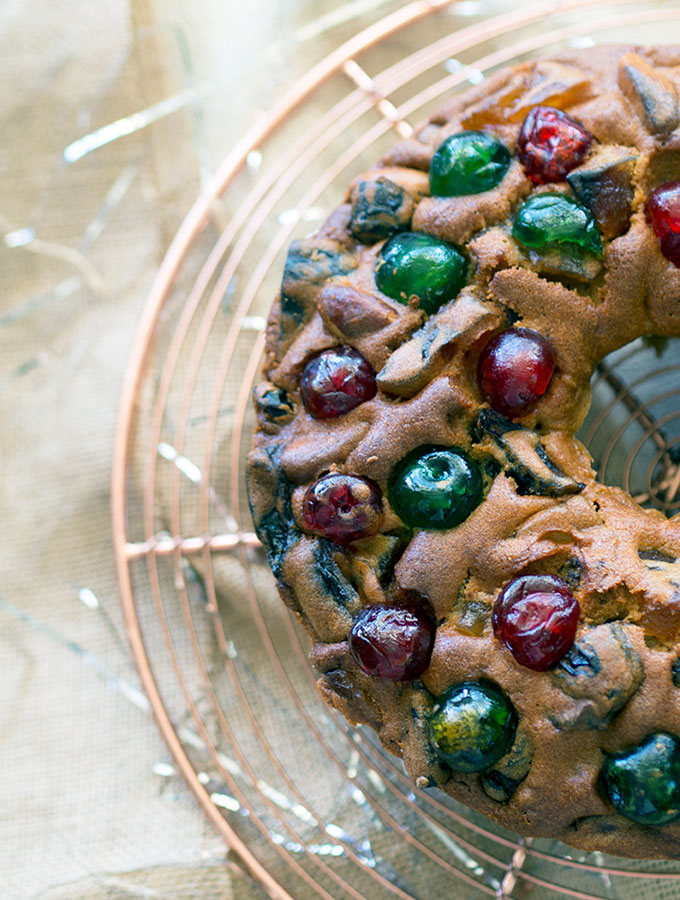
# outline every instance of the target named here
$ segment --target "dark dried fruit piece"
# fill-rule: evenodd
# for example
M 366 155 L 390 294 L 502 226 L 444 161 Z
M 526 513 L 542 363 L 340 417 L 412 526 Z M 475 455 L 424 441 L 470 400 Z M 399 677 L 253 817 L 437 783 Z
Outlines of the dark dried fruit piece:
M 647 130 L 653 134 L 668 134 L 675 129 L 680 119 L 677 90 L 673 82 L 642 57 L 634 53 L 627 53 L 620 58 L 618 79 L 621 90 L 628 97 Z
M 408 229 L 415 206 L 413 199 L 402 187 L 385 177 L 359 181 L 352 192 L 352 211 L 350 223 L 350 230 L 353 236 L 363 243 L 372 243 L 389 237 L 401 231 Z
M 317 237 L 292 241 L 288 251 L 281 286 L 281 337 L 290 338 L 299 327 L 309 319 L 315 308 L 315 302 L 319 289 L 329 278 L 346 274 L 357 267 L 356 255 L 348 252 L 339 242 L 330 239 Z
M 604 796 L 622 816 L 634 822 L 649 826 L 659 826 L 668 824 L 680 816 L 680 739 L 674 735 L 662 732 L 650 735 L 639 745 L 621 752 L 608 755 L 602 767 L 599 782 L 600 789 Z
M 480 410 L 476 425 L 479 440 L 485 451 L 489 452 L 499 463 L 505 472 L 516 481 L 518 494 L 551 497 L 562 497 L 582 491 L 585 485 L 566 475 L 549 456 L 537 432 L 509 421 L 493 410 L 484 408 Z
M 625 232 L 629 226 L 634 192 L 632 180 L 638 155 L 631 153 L 629 148 L 617 147 L 603 147 L 583 165 L 575 169 L 567 175 L 566 179 L 580 203 L 590 210 L 595 218 L 599 229 L 605 237 L 611 239 Z
M 578 624 L 580 609 L 579 604 L 566 583 L 556 575 L 529 575 L 514 578 L 503 588 L 494 605 L 492 623 L 495 636 L 505 644 L 519 664 L 537 671 L 543 671 L 555 665 L 567 652 L 573 644 Z
M 644 680 L 644 669 L 642 659 L 633 644 L 631 627 L 615 622 L 594 627 L 585 631 L 551 673 L 551 677 L 558 688 L 578 702 L 569 713 L 553 717 L 555 724 L 562 728 L 574 728 L 580 730 L 605 730 L 613 715 L 623 707 L 638 689 Z
M 303 527 L 308 531 L 342 544 L 374 534 L 379 530 L 382 519 L 382 497 L 379 487 L 368 479 L 357 476 L 335 473 L 331 473 L 320 478 L 308 488 L 303 501 Z
M 518 156 L 529 178 L 538 184 L 563 181 L 567 173 L 583 161 L 594 139 L 592 134 L 573 118 L 561 110 L 548 106 L 537 106 L 530 111 L 521 128 L 518 140 Z
M 367 608 L 358 616 L 353 625 L 349 640 L 350 652 L 365 674 L 389 679 L 410 681 L 419 677 L 428 667 L 434 641 L 436 623 L 432 612 L 425 607 L 420 608 L 399 606 L 375 605 Z
M 313 417 L 323 419 L 332 418 L 345 414 L 376 395 L 375 375 L 370 365 L 359 352 L 349 347 L 336 347 L 323 351 L 312 358 L 305 367 L 300 380 L 300 391 L 304 407 Z
M 518 727 L 515 739 L 508 753 L 495 764 L 493 768 L 482 773 L 481 778 L 482 786 L 486 794 L 496 801 L 502 803 L 508 802 L 530 771 L 534 754 L 534 745 L 529 733 L 520 723 Z
M 254 401 L 257 409 L 265 418 L 269 422 L 276 425 L 283 425 L 291 421 L 295 413 L 295 406 L 286 390 L 275 385 L 271 382 L 262 382 L 254 389 Z

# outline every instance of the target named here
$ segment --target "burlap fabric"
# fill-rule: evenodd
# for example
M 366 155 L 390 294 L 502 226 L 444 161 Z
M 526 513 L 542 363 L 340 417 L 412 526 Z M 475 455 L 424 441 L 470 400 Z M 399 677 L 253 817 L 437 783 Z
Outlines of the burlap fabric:
M 6 0 L 0 11 L 0 71 L 3 85 L 1 170 L 0 317 L 3 487 L 0 598 L 0 897 L 15 900 L 256 900 L 264 894 L 228 855 L 176 771 L 154 723 L 126 644 L 111 548 L 108 492 L 112 445 L 124 365 L 149 286 L 171 240 L 201 186 L 248 125 L 295 77 L 357 30 L 403 2 L 268 1 L 255 6 L 222 0 L 112 0 L 104 5 L 63 0 Z M 319 808 L 350 831 L 362 824 L 358 809 L 347 801 L 347 785 L 320 760 L 297 745 L 289 754 L 292 775 L 309 778 Z M 476 889 L 456 885 L 438 869 L 415 870 L 391 831 L 377 828 L 364 834 L 375 852 L 422 896 L 475 897 Z M 217 584 L 237 644 L 246 655 L 259 647 L 250 618 L 239 605 L 246 591 L 240 564 L 227 556 L 215 565 Z M 608 887 L 605 878 L 586 876 L 576 885 L 614 898 L 676 897 L 675 888 Z M 452 27 L 492 10 L 521 4 L 461 3 Z M 239 711 L 226 682 L 215 676 L 215 687 L 226 714 Z M 159 484 L 159 517 L 168 516 L 167 471 Z M 219 444 L 229 445 L 231 422 L 228 412 L 220 419 Z M 258 588 L 272 591 L 269 575 L 259 566 Z M 199 432 L 187 436 L 187 456 L 202 440 Z M 276 694 L 275 676 L 261 672 L 265 688 Z M 426 828 L 416 817 L 406 824 L 417 835 Z M 147 381 L 142 400 L 150 403 L 155 383 Z M 432 21 L 430 41 L 441 35 L 441 21 Z M 272 853 L 268 859 L 275 874 L 282 860 Z M 271 616 L 281 615 L 273 592 Z M 194 533 L 190 511 L 184 529 Z M 313 693 L 300 675 L 300 690 Z M 401 37 L 392 53 L 409 44 Z M 149 653 L 163 654 L 160 642 Z

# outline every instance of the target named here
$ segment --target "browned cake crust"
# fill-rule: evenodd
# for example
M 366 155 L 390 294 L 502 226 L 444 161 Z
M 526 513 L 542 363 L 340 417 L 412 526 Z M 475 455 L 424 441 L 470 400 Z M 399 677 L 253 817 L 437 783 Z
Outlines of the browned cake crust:
M 680 336 L 680 270 L 664 257 L 642 209 L 646 197 L 659 183 L 680 178 L 680 136 L 677 95 L 680 79 L 680 48 L 609 47 L 575 52 L 506 69 L 446 104 L 415 136 L 396 145 L 375 168 L 356 179 L 345 200 L 314 237 L 295 243 L 269 323 L 265 378 L 288 393 L 291 407 L 269 417 L 263 413 L 249 462 L 249 488 L 255 524 L 269 554 L 281 595 L 309 630 L 322 696 L 352 722 L 369 724 L 420 786 L 435 786 L 523 835 L 554 837 L 574 846 L 636 857 L 680 857 L 680 820 L 661 827 L 640 826 L 618 815 L 601 797 L 596 784 L 605 754 L 640 742 L 653 731 L 680 735 L 680 688 L 674 685 L 672 668 L 680 653 L 680 521 L 642 510 L 623 491 L 597 484 L 588 453 L 574 437 L 589 407 L 592 369 L 605 355 L 644 334 Z M 602 268 L 583 279 L 565 278 L 528 254 L 511 236 L 512 216 L 527 195 L 547 189 L 529 181 L 516 157 L 498 188 L 468 197 L 430 197 L 427 172 L 434 151 L 447 136 L 465 129 L 483 129 L 498 136 L 513 153 L 526 111 L 540 103 L 566 110 L 597 138 L 583 166 L 593 165 L 595 154 L 612 153 L 628 160 L 632 199 L 630 219 L 603 236 Z M 402 222 L 464 248 L 471 261 L 468 283 L 457 298 L 426 319 L 421 310 L 389 299 L 375 286 L 374 263 L 382 243 L 360 244 L 348 228 L 359 185 L 384 176 L 403 189 Z M 582 607 L 576 643 L 593 663 L 586 677 L 561 668 L 540 673 L 521 666 L 493 635 L 489 614 L 501 587 L 516 575 L 557 573 L 570 584 Z M 484 501 L 457 528 L 408 531 L 389 505 L 387 483 L 394 466 L 411 450 L 425 444 L 453 446 L 496 459 L 500 470 L 489 481 Z M 454 772 L 439 762 L 426 725 L 435 700 L 453 683 L 480 679 L 499 684 L 516 708 L 520 722 L 512 750 L 493 767 L 507 780 Z M 355 615 L 364 605 L 392 601 L 411 592 L 430 599 L 438 624 L 431 663 L 418 682 L 394 682 L 364 675 L 348 652 L 347 638 Z M 480 394 L 476 376 L 478 356 L 490 335 L 513 323 L 538 331 L 552 342 L 557 369 L 545 397 L 511 430 L 491 414 Z M 307 486 L 329 470 L 370 477 L 383 491 L 384 519 L 380 535 L 354 543 L 352 552 L 304 532 L 300 505 Z M 378 374 L 378 395 L 338 419 L 313 419 L 300 404 L 299 375 L 312 354 L 341 343 L 359 350 Z M 565 181 L 549 190 L 572 193 Z

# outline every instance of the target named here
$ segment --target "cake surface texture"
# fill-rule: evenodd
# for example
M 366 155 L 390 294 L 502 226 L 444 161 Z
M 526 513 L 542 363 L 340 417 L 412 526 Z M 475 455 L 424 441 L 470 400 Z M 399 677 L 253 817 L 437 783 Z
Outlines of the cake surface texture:
M 370 725 L 420 788 L 436 787 L 518 833 L 558 839 L 573 846 L 633 857 L 680 857 L 680 520 L 642 509 L 621 489 L 598 484 L 590 457 L 575 435 L 589 408 L 591 374 L 605 355 L 644 335 L 680 337 L 680 47 L 603 46 L 519 64 L 454 97 L 411 137 L 395 145 L 374 168 L 353 178 L 344 201 L 315 235 L 292 243 L 268 325 L 264 380 L 254 392 L 259 424 L 248 463 L 248 491 L 255 524 L 283 598 L 309 631 L 320 693 L 349 720 Z

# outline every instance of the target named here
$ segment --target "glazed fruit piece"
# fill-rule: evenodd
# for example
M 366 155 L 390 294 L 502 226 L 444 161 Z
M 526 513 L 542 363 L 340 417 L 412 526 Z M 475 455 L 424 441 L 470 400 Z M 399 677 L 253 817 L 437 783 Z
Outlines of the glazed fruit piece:
M 434 709 L 430 724 L 431 739 L 439 757 L 455 771 L 470 773 L 482 771 L 491 767 L 507 753 L 514 741 L 518 720 L 517 714 L 511 702 L 499 688 L 486 682 L 456 684 L 442 695 Z
M 380 527 L 382 519 L 382 497 L 379 487 L 368 479 L 356 476 L 337 473 L 331 473 L 320 478 L 307 489 L 303 503 L 303 527 L 308 531 L 342 544 L 376 533 Z
M 376 384 L 375 375 L 370 365 L 358 351 L 348 347 L 336 347 L 321 352 L 311 359 L 305 367 L 300 382 L 300 391 L 304 407 L 315 418 L 333 418 L 348 412 L 376 395 Z
M 482 479 L 478 465 L 463 452 L 459 450 L 424 446 L 416 449 L 399 463 L 392 474 L 389 486 L 389 499 L 394 510 L 407 525 L 418 528 L 443 529 L 454 527 L 468 517 L 482 500 Z
M 540 252 L 552 248 L 576 250 L 602 257 L 601 239 L 592 213 L 575 201 L 563 194 L 551 193 L 542 193 L 533 196 L 522 205 L 515 218 L 512 231 L 513 237 L 526 247 Z
M 593 141 L 593 135 L 573 118 L 561 110 L 546 106 L 537 106 L 529 112 L 521 128 L 518 140 L 518 156 L 529 178 L 539 184 L 563 181 L 570 170 L 578 166 L 584 159 Z
M 436 625 L 433 613 L 424 606 L 415 607 L 375 605 L 364 609 L 354 622 L 349 640 L 349 645 L 352 656 L 367 675 L 396 680 L 410 681 L 419 677 L 428 667 L 433 645 Z
M 636 747 L 607 756 L 602 768 L 600 778 L 600 788 L 604 796 L 620 814 L 634 822 L 650 826 L 665 825 L 680 817 L 680 739 L 673 735 L 661 732 L 651 735 Z
M 450 136 L 438 147 L 433 157 L 430 168 L 430 188 L 433 196 L 449 197 L 476 194 L 493 189 L 501 182 L 509 167 L 511 160 L 511 156 L 507 148 L 497 139 L 486 133 L 477 131 L 465 131 Z
M 493 606 L 492 623 L 495 636 L 505 644 L 519 664 L 537 671 L 542 671 L 552 667 L 567 653 L 573 644 L 578 624 L 580 610 L 578 602 L 565 581 L 554 575 L 529 575 L 515 578 L 504 587 Z
M 428 314 L 432 314 L 443 304 L 457 295 L 465 283 L 467 272 L 467 262 L 459 250 L 452 245 L 426 234 L 410 232 L 393 236 L 381 249 L 376 262 L 375 272 L 376 284 L 384 294 L 405 304 L 413 298 L 417 300 L 418 306 Z
M 360 181 L 352 191 L 352 213 L 350 223 L 350 230 L 353 236 L 365 243 L 382 240 L 409 227 L 415 203 L 404 189 L 384 176 Z
M 265 420 L 276 425 L 283 425 L 291 421 L 295 413 L 295 406 L 286 390 L 269 382 L 262 382 L 254 391 L 254 401 L 258 412 L 262 414 Z
M 595 154 L 590 156 L 586 163 L 569 173 L 566 179 L 580 203 L 589 209 L 594 215 L 598 228 L 604 236 L 611 239 L 625 232 L 629 227 L 634 194 L 633 181 L 637 155 L 624 147 L 602 148 Z
M 478 371 L 480 390 L 493 409 L 510 418 L 523 416 L 533 409 L 548 388 L 555 369 L 554 353 L 548 341 L 538 332 L 523 327 L 504 331 L 490 340 L 480 356 Z
M 646 216 L 659 240 L 661 251 L 676 267 L 680 267 L 680 182 L 672 181 L 663 184 L 654 189 L 647 199 L 645 206 Z

